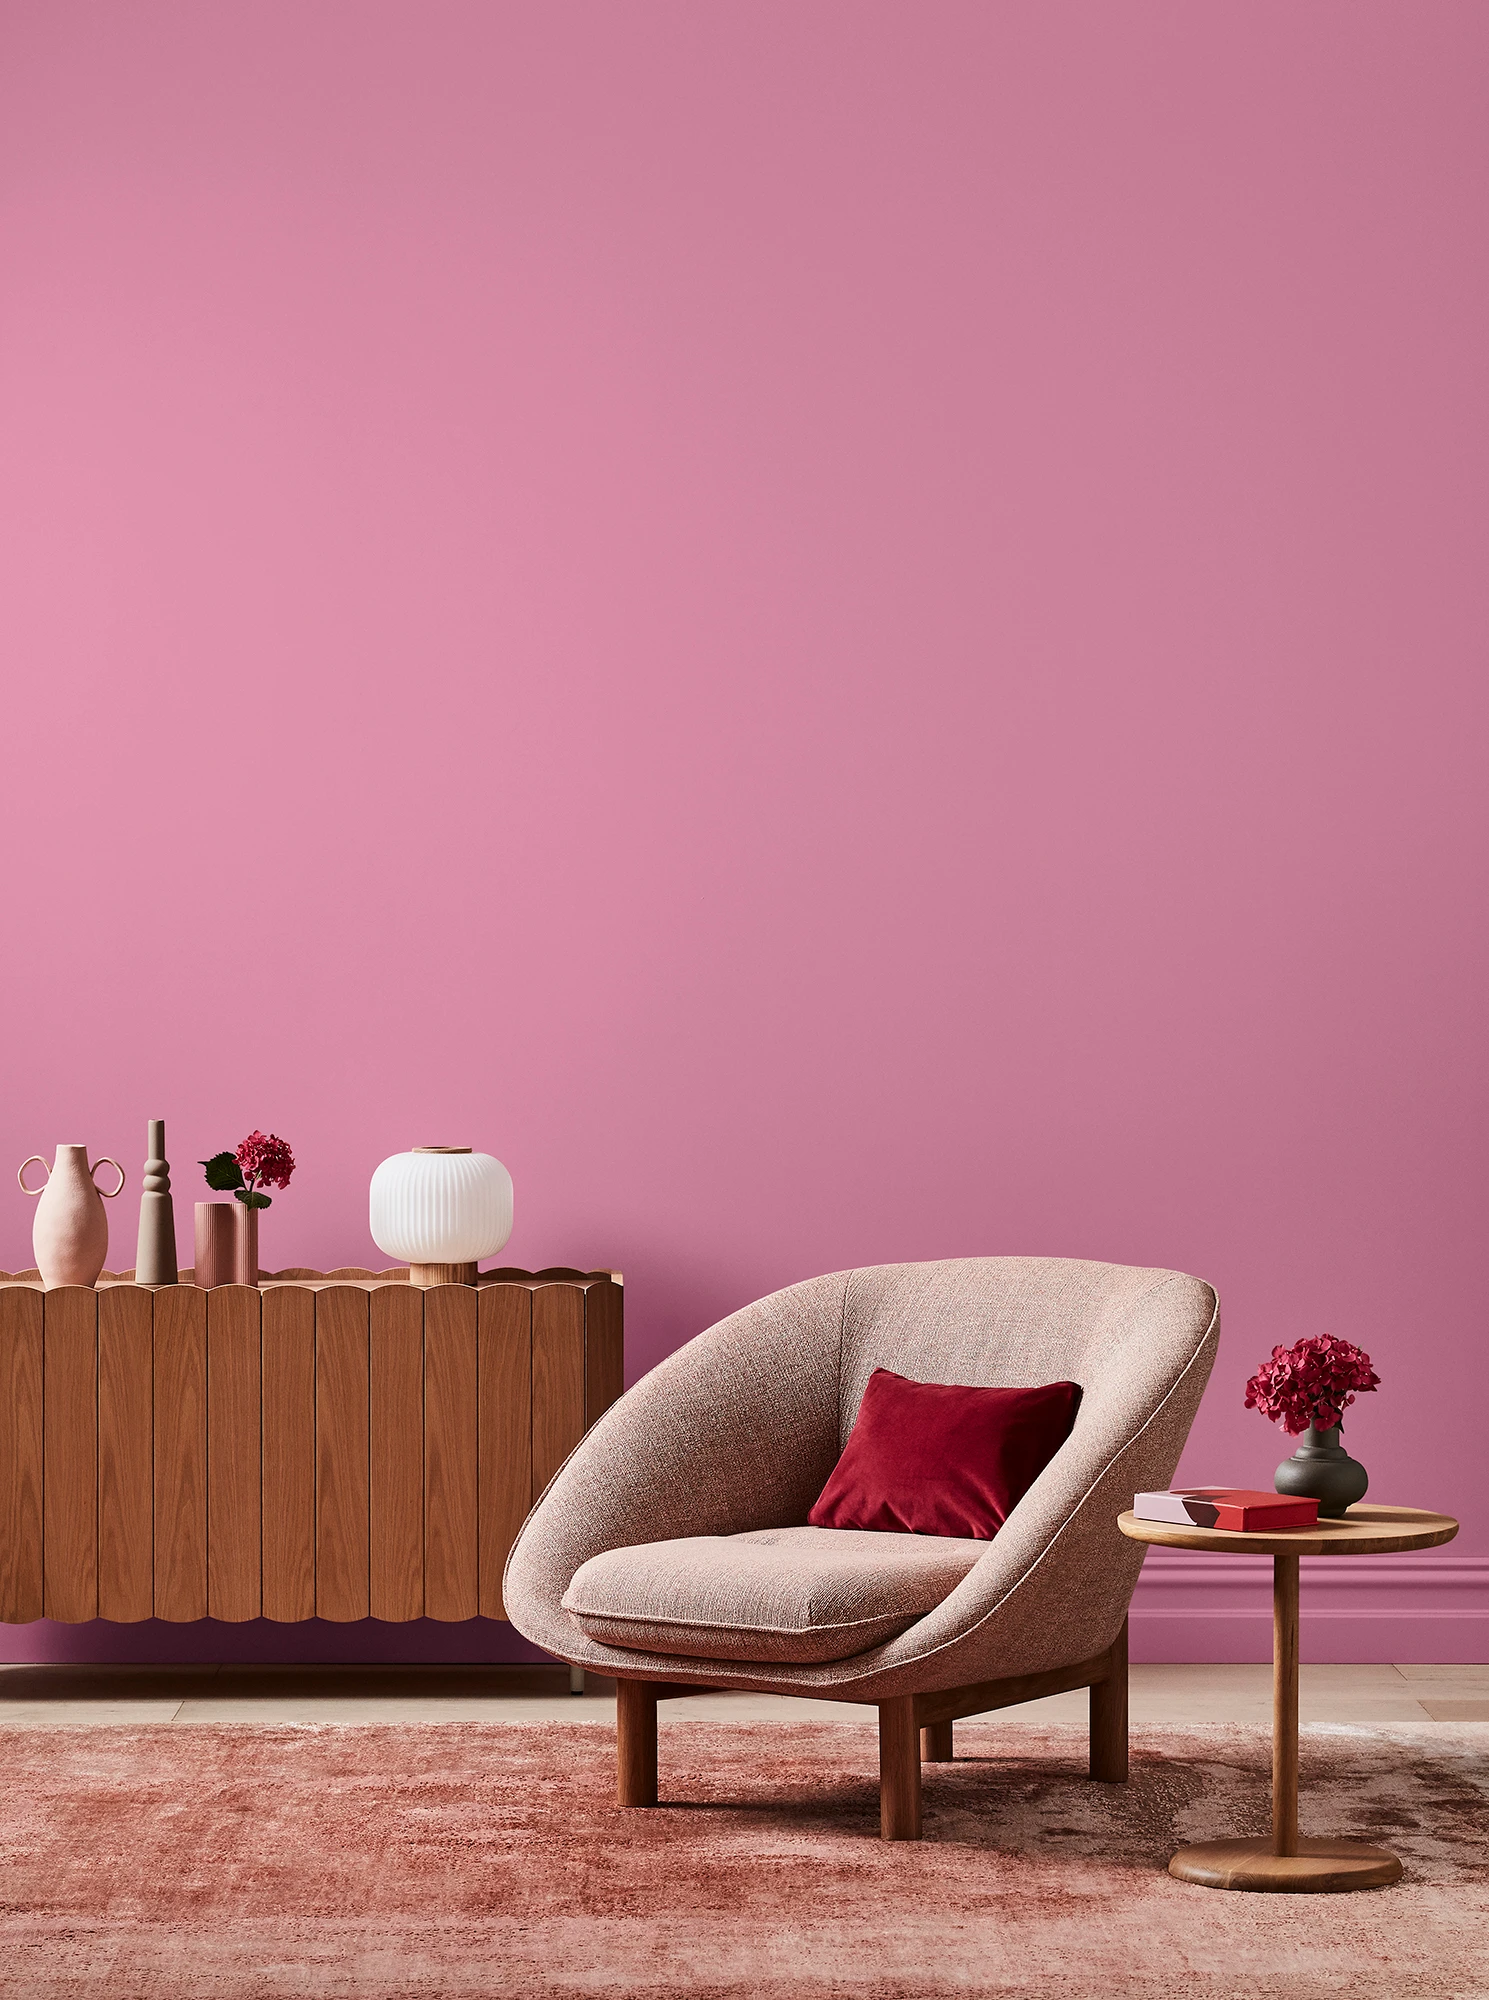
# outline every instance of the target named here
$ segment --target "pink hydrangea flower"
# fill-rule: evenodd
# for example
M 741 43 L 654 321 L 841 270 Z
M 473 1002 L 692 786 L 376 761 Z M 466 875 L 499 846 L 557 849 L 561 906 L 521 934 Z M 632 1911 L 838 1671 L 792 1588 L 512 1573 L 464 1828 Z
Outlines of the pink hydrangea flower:
M 295 1166 L 294 1157 L 290 1146 L 276 1135 L 266 1135 L 256 1129 L 237 1148 L 235 1157 L 249 1188 L 266 1185 L 282 1189 L 288 1186 Z

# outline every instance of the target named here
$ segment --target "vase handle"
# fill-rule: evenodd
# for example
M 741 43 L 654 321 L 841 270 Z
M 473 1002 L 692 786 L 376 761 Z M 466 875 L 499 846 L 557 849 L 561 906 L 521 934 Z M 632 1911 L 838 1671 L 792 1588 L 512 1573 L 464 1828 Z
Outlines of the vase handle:
M 34 1198 L 40 1195 L 45 1190 L 46 1180 L 37 1188 L 28 1187 L 24 1180 L 25 1168 L 34 1162 L 40 1162 L 47 1171 L 48 1180 L 51 1173 L 43 1156 L 33 1155 L 21 1163 L 17 1173 L 17 1179 L 23 1193 Z
M 126 1178 L 124 1169 L 111 1156 L 102 1156 L 89 1167 L 90 1178 L 95 1174 L 99 1165 L 107 1164 L 114 1165 L 119 1178 L 116 1188 L 110 1191 L 98 1188 L 98 1193 L 105 1199 L 115 1198 L 122 1191 Z

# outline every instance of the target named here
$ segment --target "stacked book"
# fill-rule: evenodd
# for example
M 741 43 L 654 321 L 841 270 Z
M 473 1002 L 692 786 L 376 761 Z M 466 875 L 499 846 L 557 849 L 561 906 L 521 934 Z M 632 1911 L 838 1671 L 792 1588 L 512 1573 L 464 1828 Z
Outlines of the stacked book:
M 1319 1502 L 1314 1498 L 1288 1496 L 1270 1492 L 1220 1487 L 1203 1487 L 1136 1494 L 1131 1512 L 1139 1519 L 1188 1526 L 1199 1526 L 1230 1530 L 1263 1532 L 1316 1525 Z

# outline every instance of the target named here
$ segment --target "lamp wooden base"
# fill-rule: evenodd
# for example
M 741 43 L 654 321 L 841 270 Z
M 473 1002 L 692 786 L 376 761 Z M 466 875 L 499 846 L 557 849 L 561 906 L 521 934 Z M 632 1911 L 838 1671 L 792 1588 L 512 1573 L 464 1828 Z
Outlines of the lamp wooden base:
M 1219 1840 L 1185 1847 L 1172 1856 L 1168 1872 L 1176 1878 L 1210 1887 L 1262 1892 L 1331 1893 L 1384 1886 L 1397 1881 L 1403 1873 L 1400 1859 L 1388 1850 L 1359 1842 L 1299 1837 L 1295 1854 L 1276 1854 L 1271 1838 Z
M 475 1286 L 477 1279 L 477 1264 L 472 1263 L 409 1264 L 409 1284 L 419 1288 L 430 1288 L 441 1285 L 454 1284 Z

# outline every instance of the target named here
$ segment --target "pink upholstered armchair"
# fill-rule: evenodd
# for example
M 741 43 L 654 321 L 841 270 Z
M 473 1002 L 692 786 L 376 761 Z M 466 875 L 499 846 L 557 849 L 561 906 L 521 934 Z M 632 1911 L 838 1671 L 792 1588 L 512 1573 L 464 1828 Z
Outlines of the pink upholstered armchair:
M 1170 1481 L 1212 1366 L 1219 1331 L 1216 1293 L 1181 1273 L 1061 1259 L 989 1258 L 859 1269 L 798 1284 L 733 1314 L 663 1362 L 604 1415 L 560 1469 L 524 1525 L 505 1571 L 506 1614 L 529 1639 L 572 1664 L 617 1678 L 620 1804 L 657 1803 L 657 1699 L 732 1687 L 874 1704 L 880 1717 L 881 1831 L 889 1839 L 920 1836 L 920 1760 L 950 1758 L 954 1719 L 1081 1686 L 1091 1689 L 1091 1776 L 1120 1783 L 1127 1775 L 1126 1613 L 1144 1552 L 1114 1526 L 1135 1493 Z M 991 1541 L 807 1527 L 805 1518 L 844 1446 L 870 1373 L 879 1365 L 921 1381 L 1016 1387 L 1072 1379 L 1084 1390 L 1073 1432 Z

